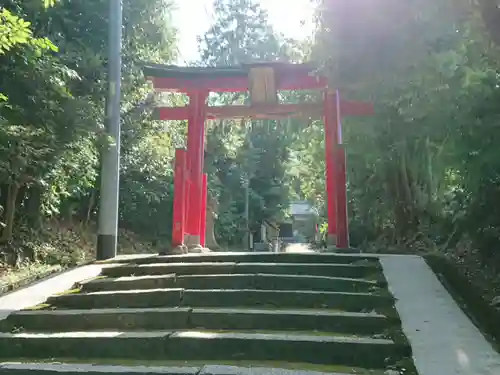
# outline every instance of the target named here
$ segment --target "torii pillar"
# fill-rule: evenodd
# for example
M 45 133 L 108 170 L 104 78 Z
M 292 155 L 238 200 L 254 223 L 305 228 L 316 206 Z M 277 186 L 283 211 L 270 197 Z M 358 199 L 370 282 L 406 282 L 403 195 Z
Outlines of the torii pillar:
M 206 102 L 208 95 L 208 91 L 200 90 L 188 92 L 189 99 L 190 115 L 188 122 L 187 157 L 187 166 L 189 179 L 188 204 L 186 212 L 186 233 L 184 243 L 190 252 L 201 252 L 203 249 L 202 239 L 202 234 L 205 229 L 205 225 L 202 221 L 202 212 L 204 204 L 203 199 L 206 195 L 203 191 L 204 186 L 203 181 L 204 153 L 205 124 L 206 114 Z
M 327 90 L 324 94 L 324 116 L 325 140 L 326 194 L 328 222 L 327 245 L 337 245 L 337 224 L 335 184 L 335 145 L 337 141 L 336 132 L 336 123 L 335 119 L 336 115 L 336 99 L 335 94 Z
M 335 91 L 327 89 L 324 93 L 324 115 L 325 139 L 326 188 L 328 223 L 327 245 L 334 246 L 338 248 L 349 248 L 349 233 L 348 220 L 347 197 L 346 156 L 346 151 L 342 144 L 342 131 L 341 127 L 342 109 L 339 91 Z

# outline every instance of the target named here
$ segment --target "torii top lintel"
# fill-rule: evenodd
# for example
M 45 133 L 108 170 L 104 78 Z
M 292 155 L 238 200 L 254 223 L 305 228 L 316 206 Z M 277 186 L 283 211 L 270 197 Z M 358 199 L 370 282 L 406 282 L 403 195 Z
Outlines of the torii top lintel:
M 229 92 L 240 92 L 249 90 L 249 73 L 252 68 L 265 66 L 273 68 L 276 81 L 276 90 L 296 90 L 325 89 L 327 85 L 327 78 L 315 76 L 315 68 L 309 64 L 292 64 L 277 62 L 249 64 L 233 67 L 182 67 L 171 65 L 156 65 L 152 64 L 144 66 L 144 75 L 152 82 L 156 91 L 172 91 L 183 92 L 196 91 Z

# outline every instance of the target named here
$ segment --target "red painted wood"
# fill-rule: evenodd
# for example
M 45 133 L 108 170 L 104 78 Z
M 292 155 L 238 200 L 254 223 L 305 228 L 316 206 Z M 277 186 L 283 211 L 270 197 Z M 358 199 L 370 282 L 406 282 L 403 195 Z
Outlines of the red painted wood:
M 190 101 L 191 115 L 189 121 L 188 127 L 191 127 L 191 132 L 188 131 L 188 149 L 187 151 L 189 160 L 191 185 L 189 195 L 189 210 L 187 220 L 187 233 L 193 236 L 200 236 L 201 207 L 202 199 L 202 160 L 204 153 L 204 142 L 202 141 L 204 130 L 206 102 L 208 92 L 195 92 L 189 93 Z
M 226 77 L 207 79 L 208 78 L 194 79 L 164 78 L 165 77 L 148 77 L 153 83 L 155 91 L 175 91 L 180 92 L 201 91 L 224 92 L 241 92 L 249 90 L 248 77 Z M 322 89 L 327 86 L 327 79 L 322 77 L 316 77 L 307 75 L 299 76 L 292 75 L 280 78 L 277 86 L 278 90 L 299 90 Z
M 322 109 L 323 105 L 318 103 L 305 103 L 301 104 L 260 105 L 250 106 L 242 106 L 238 105 L 222 106 L 217 106 L 207 107 L 206 111 L 207 119 L 240 118 L 266 118 L 287 117 L 295 113 L 301 113 L 305 116 L 314 117 L 320 117 L 322 113 Z M 161 120 L 182 120 L 187 119 L 191 111 L 188 105 L 183 107 L 161 107 L 157 109 L 159 114 L 158 118 Z
M 294 114 L 301 114 L 305 117 L 319 118 L 324 115 L 324 107 L 323 103 L 303 103 L 301 104 L 290 104 L 243 106 L 238 105 L 226 106 L 219 106 L 207 107 L 206 111 L 207 119 L 240 118 L 266 118 L 287 117 Z M 340 105 L 341 107 L 342 116 L 367 116 L 374 113 L 373 103 L 346 101 L 341 101 Z M 192 112 L 189 105 L 182 107 L 161 107 L 157 108 L 158 114 L 157 118 L 161 120 L 184 120 L 188 118 Z
M 182 246 L 184 242 L 185 224 L 185 204 L 186 200 L 185 194 L 186 190 L 185 189 L 187 173 L 186 168 L 186 151 L 183 149 L 177 149 L 175 155 L 174 193 L 175 195 L 173 211 L 172 247 Z
M 204 248 L 206 245 L 206 225 L 207 203 L 207 198 L 208 194 L 207 189 L 208 189 L 207 174 L 203 174 L 202 185 L 202 204 L 201 209 L 200 232 L 200 243 Z
M 337 201 L 337 247 L 342 248 L 348 248 L 349 246 L 348 210 L 347 207 L 347 186 L 346 163 L 346 150 L 342 147 L 338 147 L 336 150 L 336 169 Z
M 196 135 L 196 127 L 193 123 L 192 114 L 190 113 L 183 119 L 188 119 L 187 140 L 187 144 L 188 150 L 186 156 L 186 166 L 187 172 L 185 190 L 185 208 L 186 214 L 184 219 L 185 221 L 185 234 L 191 234 L 188 230 L 189 220 L 192 210 L 191 203 L 190 199 L 193 193 L 192 186 L 191 176 L 192 154 L 193 142 Z
M 191 183 L 189 177 L 189 171 L 190 170 L 186 169 L 186 176 L 184 190 L 185 208 L 184 223 L 185 233 L 183 234 L 186 234 L 187 223 L 187 219 L 189 210 L 189 196 L 191 189 Z M 187 159 L 187 154 L 186 157 Z
M 200 244 L 205 248 L 206 236 L 206 217 L 207 195 L 207 189 L 208 185 L 207 175 L 203 173 L 202 178 L 200 210 Z M 201 148 L 200 155 L 200 169 L 202 173 L 204 170 L 204 158 L 205 136 L 205 120 L 203 123 L 200 136 L 201 136 L 200 143 Z M 204 113 L 206 117 L 206 109 L 207 107 L 205 102 L 206 98 L 205 97 L 203 102 L 204 108 Z
M 337 213 L 336 206 L 335 171 L 335 156 L 334 151 L 337 140 L 336 127 L 336 120 L 337 116 L 336 109 L 336 98 L 335 94 L 325 92 L 324 97 L 324 115 L 325 137 L 326 184 L 327 211 L 328 215 L 328 235 L 336 235 L 337 226 L 336 217 Z

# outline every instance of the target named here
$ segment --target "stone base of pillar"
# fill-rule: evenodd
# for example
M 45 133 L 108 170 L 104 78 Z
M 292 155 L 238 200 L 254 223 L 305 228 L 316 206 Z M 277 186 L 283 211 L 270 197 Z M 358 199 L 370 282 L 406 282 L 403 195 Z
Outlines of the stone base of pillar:
M 200 236 L 186 234 L 184 238 L 184 243 L 187 248 L 190 249 L 195 247 L 200 246 Z
M 187 254 L 188 252 L 188 248 L 184 245 L 180 245 L 172 249 L 169 253 L 175 255 Z
M 206 253 L 211 252 L 211 250 L 200 245 L 193 247 L 188 250 L 189 253 Z
M 337 243 L 337 238 L 336 234 L 329 234 L 331 233 L 327 234 L 326 243 L 327 247 L 336 247 Z
M 210 252 L 209 248 L 204 248 L 200 243 L 200 236 L 192 235 L 185 235 L 185 245 L 188 249 L 188 253 L 203 253 Z
M 337 238 L 336 234 L 329 234 L 327 235 L 326 244 L 327 250 L 330 252 L 336 252 L 337 248 Z

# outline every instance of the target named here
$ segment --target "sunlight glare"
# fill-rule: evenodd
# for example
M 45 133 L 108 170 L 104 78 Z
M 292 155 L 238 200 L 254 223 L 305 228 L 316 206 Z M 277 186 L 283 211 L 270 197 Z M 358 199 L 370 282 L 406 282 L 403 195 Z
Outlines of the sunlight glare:
M 213 17 L 212 0 L 175 0 L 175 10 L 173 16 L 174 26 L 178 29 L 179 45 L 179 56 L 178 63 L 182 64 L 198 59 L 197 42 L 197 36 L 202 35 L 210 26 Z M 310 0 L 258 0 L 264 9 L 268 11 L 270 21 L 276 32 L 284 34 L 285 37 L 297 39 L 304 39 L 312 36 L 314 28 L 313 21 L 314 8 Z
M 458 362 L 462 368 L 466 369 L 470 368 L 470 361 L 468 356 L 462 349 L 458 349 L 456 350 L 457 358 Z

